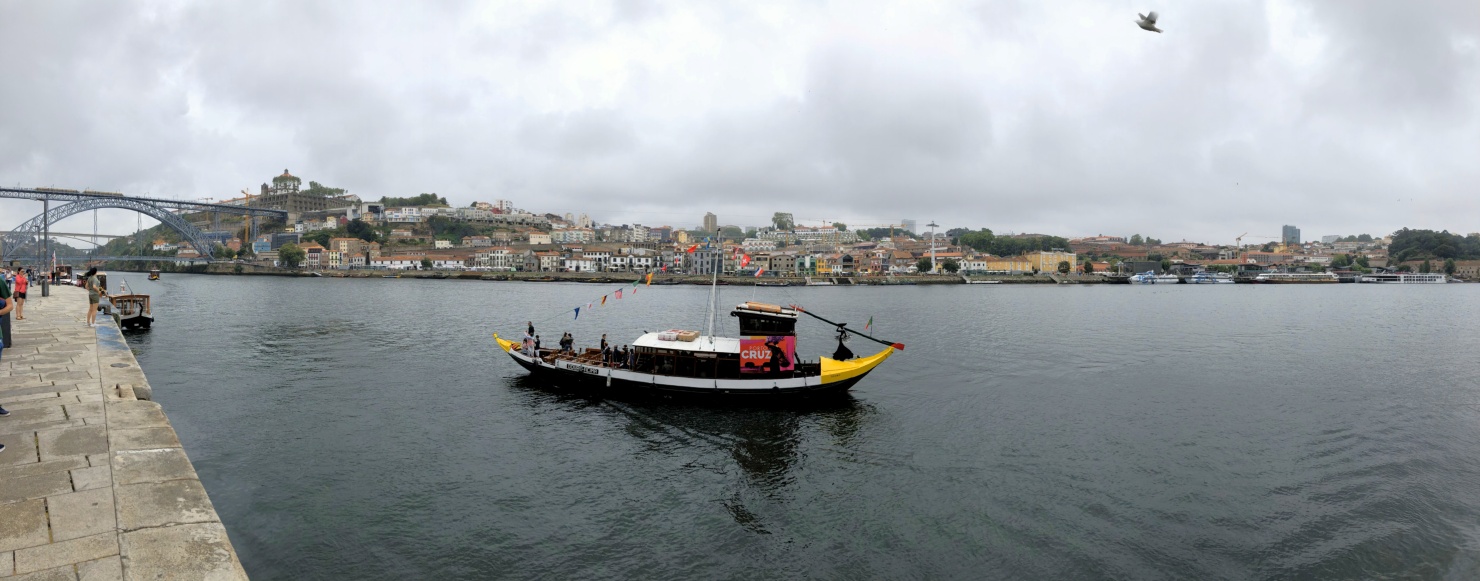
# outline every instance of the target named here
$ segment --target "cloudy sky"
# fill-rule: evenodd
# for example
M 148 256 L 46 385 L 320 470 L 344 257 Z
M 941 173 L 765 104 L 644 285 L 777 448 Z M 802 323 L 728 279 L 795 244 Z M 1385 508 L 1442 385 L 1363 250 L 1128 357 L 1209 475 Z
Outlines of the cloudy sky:
M 723 224 L 765 224 L 773 211 L 790 211 L 800 220 L 885 224 L 905 217 L 954 226 L 1075 235 L 1143 233 L 1165 239 L 1229 242 L 1238 234 L 1279 235 L 1281 224 L 1299 224 L 1306 238 L 1411 227 L 1480 232 L 1480 3 L 1473 0 L 1180 0 L 1157 5 L 1108 0 L 688 2 L 649 0 L 531 2 L 15 1 L 0 2 L 0 184 L 101 189 L 181 199 L 228 198 L 289 168 L 296 175 L 371 197 L 437 192 L 456 204 L 506 197 L 533 211 L 588 213 L 598 221 L 691 227 L 712 210 Z M 40 212 L 32 202 L 0 200 L 0 230 Z M 102 231 L 133 231 L 133 213 L 104 212 Z M 1136 12 L 1159 11 L 1164 35 L 1137 29 Z M 63 228 L 92 230 L 92 217 L 77 217 Z

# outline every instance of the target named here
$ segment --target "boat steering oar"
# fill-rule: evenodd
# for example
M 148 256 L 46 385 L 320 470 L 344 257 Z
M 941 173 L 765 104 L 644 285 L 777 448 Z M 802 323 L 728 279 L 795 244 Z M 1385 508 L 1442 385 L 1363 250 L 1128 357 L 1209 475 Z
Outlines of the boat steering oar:
M 794 304 L 789 306 L 795 310 L 834 326 L 849 333 L 902 351 L 905 347 L 903 343 L 891 342 L 884 340 L 853 330 L 843 329 L 846 327 L 846 323 L 837 323 L 810 312 L 797 305 Z

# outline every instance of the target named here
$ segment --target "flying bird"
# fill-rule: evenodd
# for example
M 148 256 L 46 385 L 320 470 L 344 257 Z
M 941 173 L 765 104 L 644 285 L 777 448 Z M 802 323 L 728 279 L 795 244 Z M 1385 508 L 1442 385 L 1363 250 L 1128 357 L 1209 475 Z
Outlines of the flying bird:
M 1156 22 L 1158 17 L 1157 12 L 1153 11 L 1148 14 L 1144 15 L 1137 13 L 1141 20 L 1136 21 L 1139 27 L 1145 30 L 1159 33 L 1164 32 L 1156 27 Z

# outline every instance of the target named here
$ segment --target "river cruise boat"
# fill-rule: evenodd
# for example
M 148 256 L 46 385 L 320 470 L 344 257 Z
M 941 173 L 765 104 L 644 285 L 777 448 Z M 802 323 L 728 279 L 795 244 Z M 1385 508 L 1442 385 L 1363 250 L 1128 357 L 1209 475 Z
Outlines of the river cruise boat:
M 736 306 L 730 314 L 738 320 L 740 337 L 720 337 L 682 330 L 647 333 L 633 341 L 632 355 L 623 362 L 620 357 L 607 358 L 597 349 L 535 349 L 528 343 L 506 340 L 495 333 L 496 344 L 531 375 L 561 386 L 580 387 L 611 394 L 671 396 L 688 395 L 754 400 L 770 398 L 844 393 L 904 345 L 891 343 L 854 331 L 798 307 L 748 302 Z M 840 345 L 834 355 L 807 362 L 798 356 L 795 326 L 802 313 L 836 326 Z M 855 335 L 887 346 L 882 351 L 863 357 L 855 357 L 843 342 Z
M 1323 283 L 1338 283 L 1339 279 L 1336 274 L 1328 272 L 1265 272 L 1257 275 L 1253 282 L 1260 284 L 1300 284 Z
M 1172 274 L 1164 274 L 1158 275 L 1153 271 L 1146 272 L 1133 275 L 1129 277 L 1129 284 L 1177 284 L 1182 282 L 1179 276 Z
M 1359 280 L 1362 283 L 1395 284 L 1443 284 L 1448 282 L 1448 277 L 1442 273 L 1419 273 L 1397 272 L 1395 273 L 1369 274 L 1361 276 Z
M 148 276 L 148 280 L 155 281 L 160 280 L 160 272 L 158 268 L 154 268 L 149 271 Z
M 1232 284 L 1235 282 L 1231 273 L 1200 271 L 1193 274 L 1187 281 L 1188 284 Z

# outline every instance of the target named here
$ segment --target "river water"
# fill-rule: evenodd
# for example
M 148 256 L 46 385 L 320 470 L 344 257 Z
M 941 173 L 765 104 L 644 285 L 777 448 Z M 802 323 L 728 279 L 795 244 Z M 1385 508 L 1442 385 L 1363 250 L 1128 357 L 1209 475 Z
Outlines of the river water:
M 794 409 L 738 409 L 686 404 L 605 401 L 564 393 L 529 380 L 492 344 L 491 332 L 517 337 L 532 318 L 547 345 L 569 330 L 586 346 L 605 331 L 616 345 L 646 330 L 703 327 L 708 288 L 645 286 L 591 310 L 583 306 L 620 285 L 370 279 L 239 277 L 168 274 L 158 283 L 128 274 L 130 284 L 154 297 L 155 329 L 128 337 L 226 525 L 247 571 L 255 579 L 1380 579 L 1476 579 L 1480 571 L 1480 285 L 1180 286 L 988 286 L 824 288 L 720 288 L 721 306 L 751 300 L 797 304 L 860 328 L 871 316 L 876 334 L 908 345 L 840 401 Z M 834 350 L 827 327 L 804 323 L 798 350 L 808 359 Z M 722 310 L 716 328 L 733 336 L 735 321 Z M 852 350 L 871 354 L 874 344 L 854 340 Z

